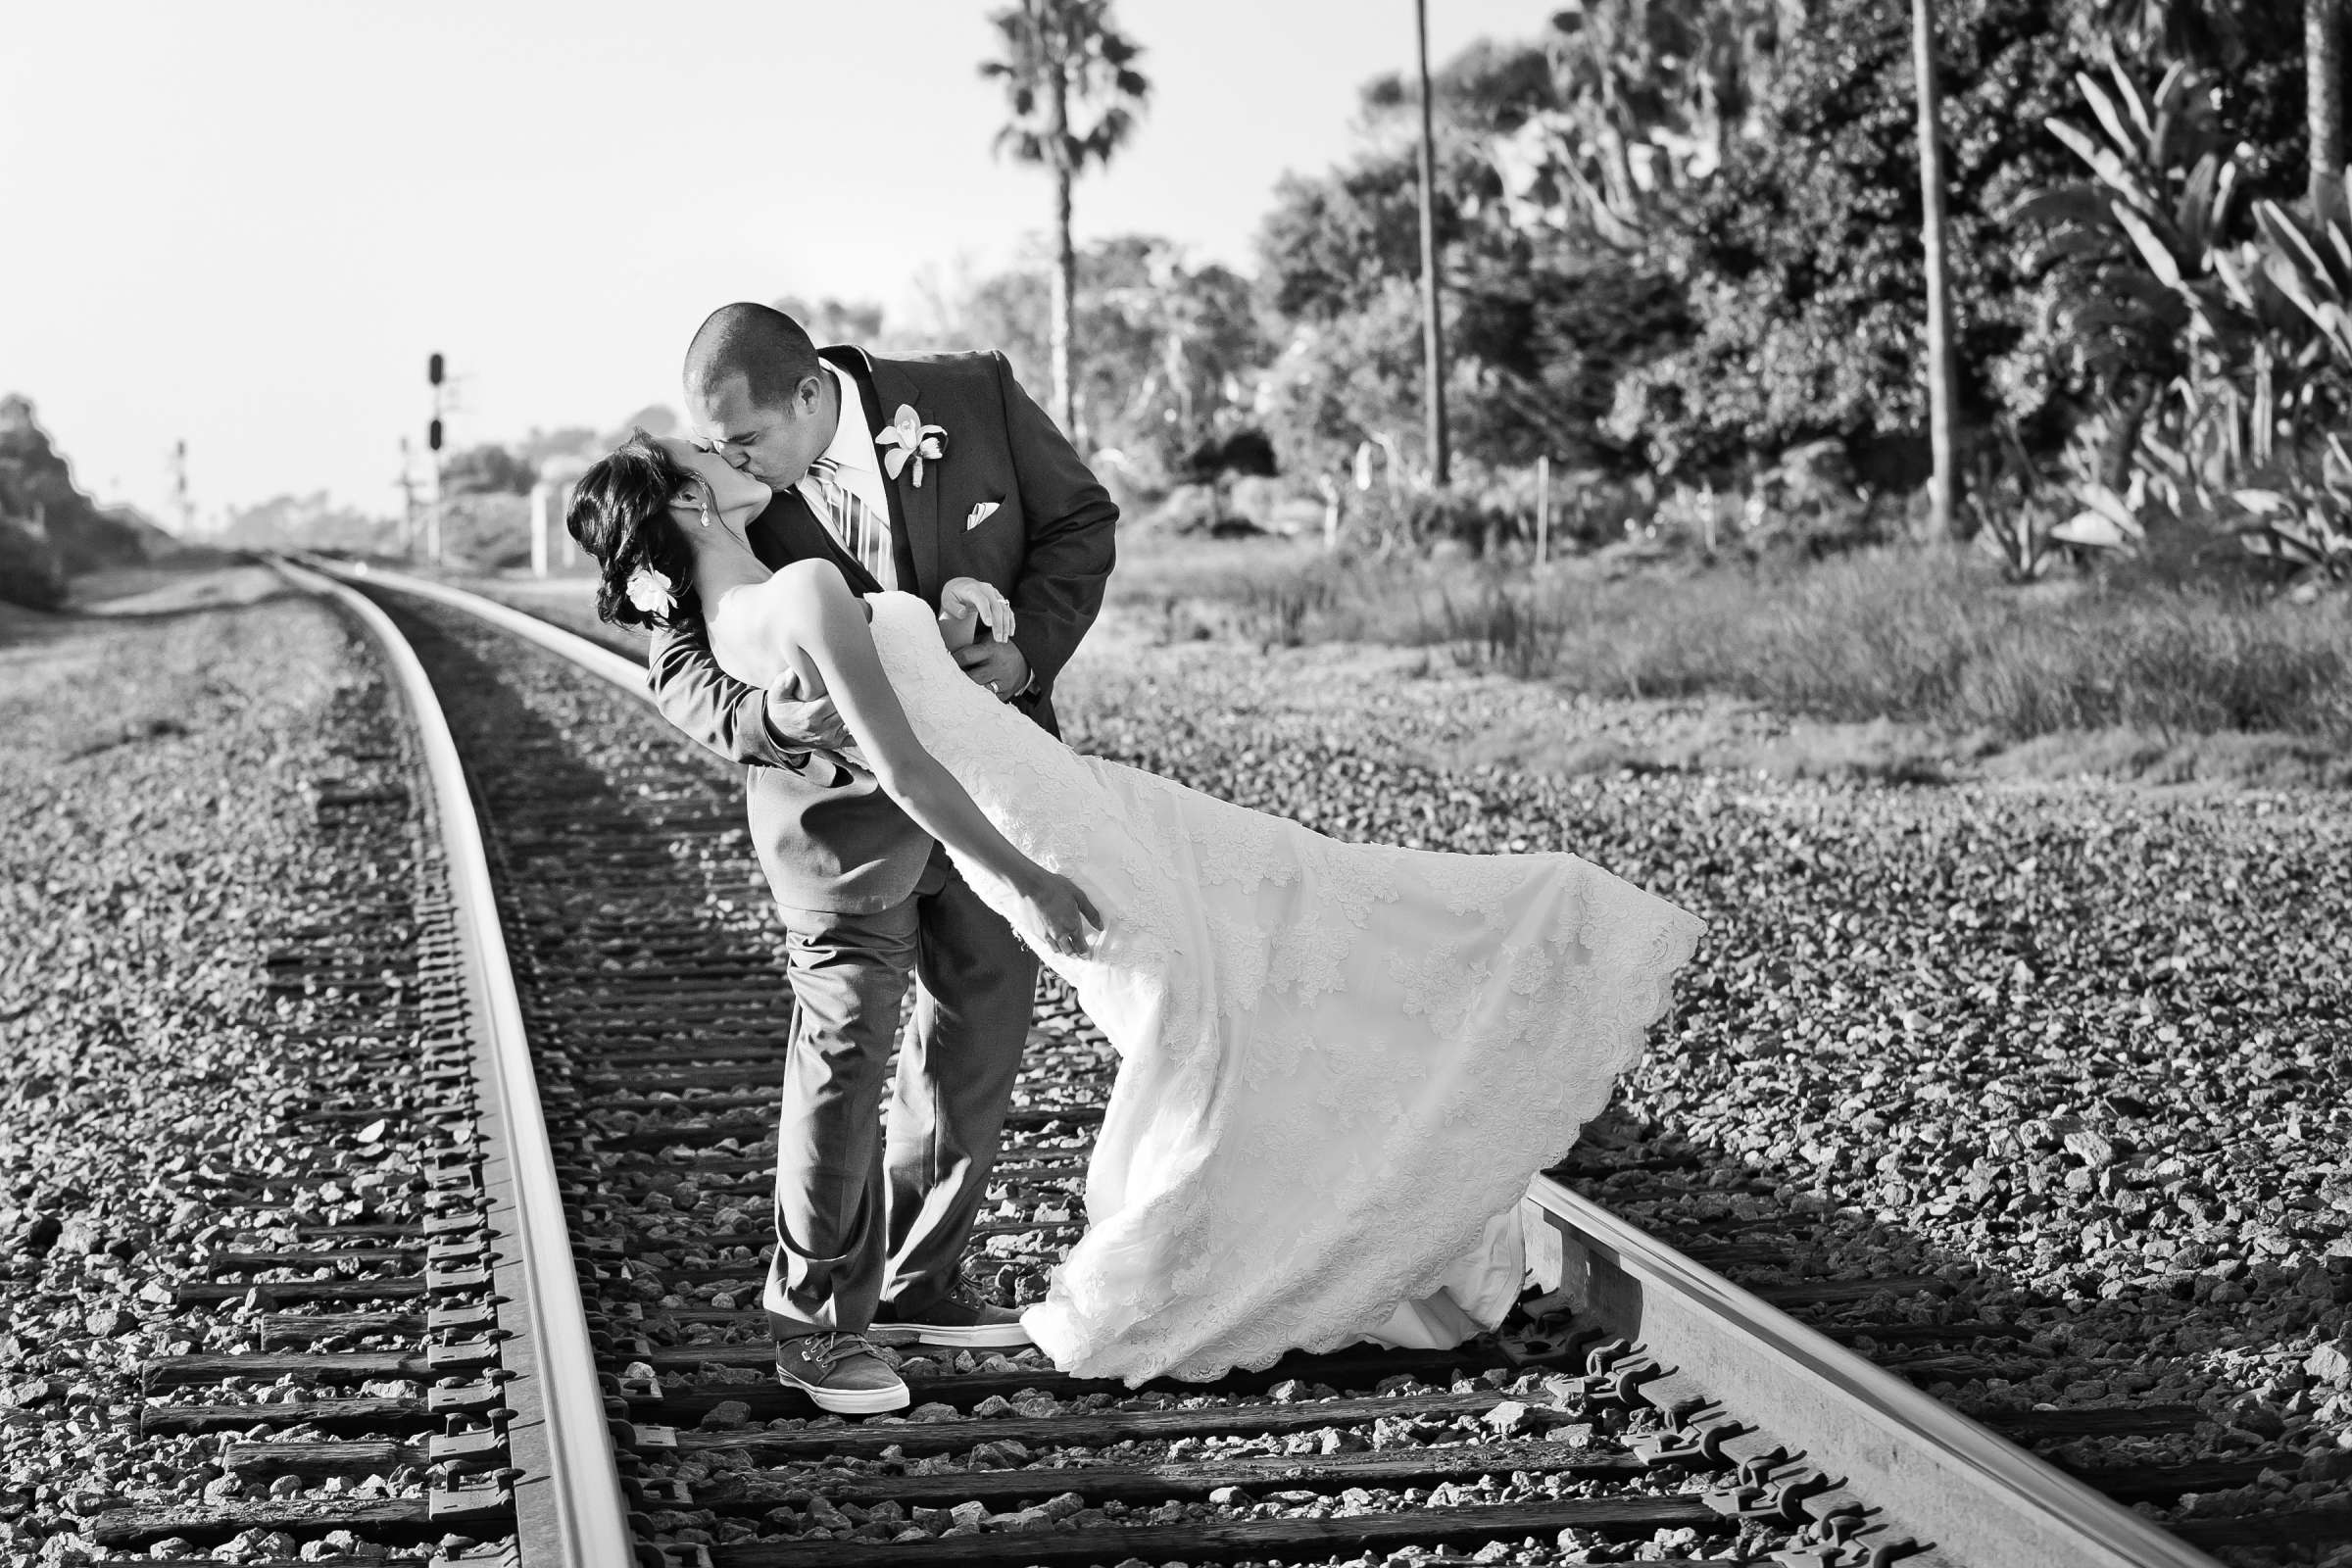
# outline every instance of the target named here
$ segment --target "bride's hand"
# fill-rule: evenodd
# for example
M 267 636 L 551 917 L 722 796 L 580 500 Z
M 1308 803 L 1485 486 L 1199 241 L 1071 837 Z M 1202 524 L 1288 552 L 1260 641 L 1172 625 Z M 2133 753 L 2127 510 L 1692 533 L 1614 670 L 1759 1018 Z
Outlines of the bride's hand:
M 1042 941 L 1048 951 L 1065 957 L 1084 956 L 1103 928 L 1103 922 L 1086 893 L 1070 879 L 1040 867 L 1028 884 L 1018 889 L 1014 924 L 1017 932 L 1028 939 Z
M 956 577 L 948 581 L 940 592 L 940 613 L 942 620 L 970 614 L 989 627 L 993 637 L 1000 641 L 1010 639 L 1014 629 L 1014 613 L 1008 602 L 1001 592 L 991 585 L 970 577 Z

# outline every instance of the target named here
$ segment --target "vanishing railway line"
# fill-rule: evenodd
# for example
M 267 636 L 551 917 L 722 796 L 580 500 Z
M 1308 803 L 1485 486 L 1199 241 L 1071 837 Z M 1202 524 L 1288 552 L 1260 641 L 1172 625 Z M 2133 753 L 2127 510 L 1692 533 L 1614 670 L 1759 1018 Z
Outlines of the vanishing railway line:
M 1501 1336 L 1444 1352 L 1338 1352 L 1198 1385 L 1121 1386 L 1060 1376 L 1036 1355 L 902 1352 L 915 1406 L 904 1417 L 843 1422 L 776 1385 L 760 1317 L 774 1103 L 786 1036 L 781 963 L 731 784 L 643 713 L 637 666 L 565 633 L 437 586 L 375 576 L 367 594 L 291 567 L 301 586 L 335 597 L 381 643 L 412 708 L 406 774 L 319 805 L 377 833 L 416 833 L 417 884 L 309 933 L 277 961 L 272 983 L 348 1000 L 353 1025 L 316 1043 L 375 1065 L 339 1101 L 292 1108 L 319 1154 L 308 1167 L 218 1175 L 228 1237 L 175 1292 L 234 1326 L 233 1341 L 151 1360 L 143 1423 L 149 1432 L 213 1434 L 233 1499 L 107 1512 L 94 1527 L 109 1549 L 191 1553 L 239 1537 L 246 1561 L 343 1555 L 761 1568 L 827 1565 L 1331 1561 L 1410 1551 L 1475 1561 L 1729 1560 L 1792 1564 L 2201 1564 L 2210 1558 L 2119 1505 L 2245 1482 L 2248 1464 L 2117 1467 L 2077 1480 L 2033 1456 L 2030 1445 L 2180 1423 L 2180 1411 L 2123 1408 L 2023 1412 L 2000 1434 L 1961 1418 L 1904 1382 L 2026 1352 L 1997 1327 L 1866 1315 L 1933 1281 L 1788 1279 L 1769 1242 L 1715 1248 L 1703 1264 L 1770 1279 L 1754 1294 L 1616 1220 L 1564 1183 L 1609 1169 L 1600 1151 L 1530 1191 L 1531 1260 L 1547 1294 Z M 1083 1167 L 1108 1077 L 1106 1052 L 1065 997 L 1046 999 L 974 1252 L 985 1288 L 1024 1300 L 1082 1222 Z M 372 1218 L 234 1228 L 235 1212 L 299 1213 L 324 1194 L 373 1197 Z

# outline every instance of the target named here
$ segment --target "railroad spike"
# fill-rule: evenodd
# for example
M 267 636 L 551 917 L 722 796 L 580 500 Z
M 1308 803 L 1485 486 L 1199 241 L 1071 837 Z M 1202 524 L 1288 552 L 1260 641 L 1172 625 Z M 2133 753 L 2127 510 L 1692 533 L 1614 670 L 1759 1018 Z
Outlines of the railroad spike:
M 498 1358 L 497 1336 L 492 1334 L 473 1339 L 428 1345 L 426 1348 L 426 1366 L 428 1373 L 437 1374 L 480 1371 L 491 1366 Z
M 433 1334 L 465 1332 L 491 1328 L 496 1322 L 495 1307 L 486 1303 L 475 1305 L 436 1305 L 428 1307 L 426 1315 L 427 1332 Z
M 494 1425 L 427 1436 L 427 1457 L 431 1463 L 484 1461 L 494 1457 L 503 1458 L 506 1451 L 506 1438 L 504 1428 Z
M 454 1486 L 433 1489 L 427 1493 L 428 1518 L 435 1525 L 476 1524 L 485 1526 L 509 1520 L 513 1513 L 513 1494 L 503 1478 L 514 1473 L 503 1470 L 483 1477 L 461 1477 Z

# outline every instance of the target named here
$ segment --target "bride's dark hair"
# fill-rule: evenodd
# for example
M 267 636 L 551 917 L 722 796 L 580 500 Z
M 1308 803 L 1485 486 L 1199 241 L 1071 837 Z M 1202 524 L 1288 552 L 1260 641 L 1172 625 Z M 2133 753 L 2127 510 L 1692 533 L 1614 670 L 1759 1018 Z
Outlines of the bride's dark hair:
M 601 619 L 617 625 L 666 627 L 699 614 L 692 579 L 693 552 L 668 511 L 669 504 L 695 477 L 640 427 L 621 446 L 590 466 L 576 483 L 566 516 L 566 531 L 598 562 L 601 570 L 596 609 Z M 675 606 L 667 612 L 642 611 L 629 597 L 629 583 L 640 569 L 651 569 L 665 578 Z

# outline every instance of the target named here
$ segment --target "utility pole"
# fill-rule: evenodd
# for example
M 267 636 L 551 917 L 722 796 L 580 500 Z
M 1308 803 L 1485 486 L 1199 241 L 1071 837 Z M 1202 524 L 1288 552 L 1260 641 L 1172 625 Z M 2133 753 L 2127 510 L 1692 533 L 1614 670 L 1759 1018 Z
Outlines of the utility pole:
M 173 511 L 177 519 L 179 536 L 184 540 L 193 536 L 193 511 L 187 475 L 187 441 L 181 437 L 174 444 L 172 462 Z
M 428 357 L 428 382 L 432 389 L 433 413 L 428 425 L 428 447 L 433 474 L 432 492 L 427 519 L 427 560 L 436 565 L 441 562 L 444 502 L 440 453 L 444 444 L 445 384 L 445 361 L 442 353 L 434 352 Z
M 2322 226 L 2344 220 L 2346 134 L 2343 83 L 2345 29 L 2342 0 L 2304 0 L 2307 118 L 2309 143 L 2308 191 L 2316 222 Z
M 1550 463 L 1547 455 L 1539 457 L 1537 464 L 1537 511 L 1534 561 L 1539 568 L 1545 564 L 1548 548 L 1550 502 Z
M 1427 437 L 1433 483 L 1442 488 L 1449 481 L 1449 456 L 1445 400 L 1445 370 L 1435 204 L 1434 118 L 1427 36 L 1427 0 L 1415 0 L 1421 124 L 1419 159 L 1420 235 L 1423 295 Z
M 404 498 L 400 543 L 400 554 L 404 560 L 414 555 L 417 516 L 416 486 L 413 469 L 411 440 L 404 435 L 399 444 L 401 457 L 398 483 Z
M 1940 115 L 1933 0 L 1913 0 L 1923 217 L 1923 238 L 1927 307 L 1927 372 L 1930 394 L 1930 437 L 1934 470 L 1931 493 L 1931 521 L 1937 537 L 1958 537 L 1956 405 L 1945 185 L 1939 137 Z

